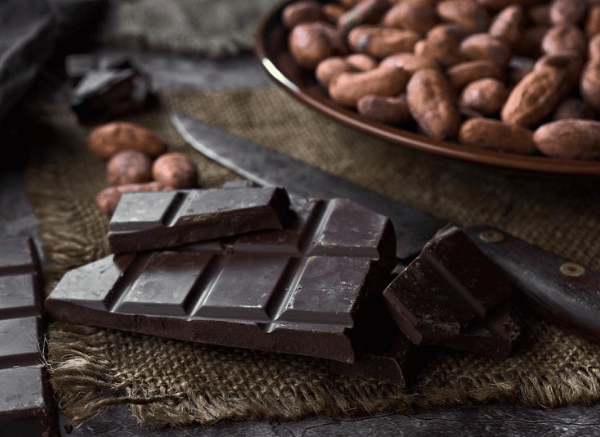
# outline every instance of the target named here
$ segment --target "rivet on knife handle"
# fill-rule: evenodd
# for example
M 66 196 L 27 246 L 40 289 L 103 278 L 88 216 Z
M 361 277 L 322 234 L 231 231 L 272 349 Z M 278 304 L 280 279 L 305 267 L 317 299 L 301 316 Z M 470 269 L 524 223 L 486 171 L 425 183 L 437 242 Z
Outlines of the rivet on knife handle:
M 486 227 L 478 226 L 464 229 L 474 243 L 508 275 L 516 286 L 522 291 L 531 307 L 543 317 L 591 340 L 600 341 L 600 273 L 563 258 L 504 233 Z

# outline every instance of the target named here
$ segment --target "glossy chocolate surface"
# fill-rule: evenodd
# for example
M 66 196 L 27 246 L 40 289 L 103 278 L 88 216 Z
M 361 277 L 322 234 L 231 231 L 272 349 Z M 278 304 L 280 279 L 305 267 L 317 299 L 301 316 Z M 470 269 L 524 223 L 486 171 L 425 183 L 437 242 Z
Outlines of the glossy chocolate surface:
M 365 337 L 361 334 L 364 303 L 380 296 L 395 262 L 395 244 L 393 227 L 388 219 L 346 200 L 293 199 L 291 206 L 292 213 L 284 229 L 250 233 L 237 237 L 183 246 L 176 249 L 112 255 L 67 273 L 46 300 L 47 310 L 54 319 L 95 325 L 205 343 L 299 354 L 353 363 L 356 350 L 361 350 Z
M 117 253 L 163 248 L 268 229 L 282 229 L 285 218 L 289 211 L 289 199 L 284 189 L 271 187 L 263 188 L 247 187 L 243 188 L 186 190 L 174 191 L 127 193 L 122 197 L 111 219 L 108 236 L 112 252 Z

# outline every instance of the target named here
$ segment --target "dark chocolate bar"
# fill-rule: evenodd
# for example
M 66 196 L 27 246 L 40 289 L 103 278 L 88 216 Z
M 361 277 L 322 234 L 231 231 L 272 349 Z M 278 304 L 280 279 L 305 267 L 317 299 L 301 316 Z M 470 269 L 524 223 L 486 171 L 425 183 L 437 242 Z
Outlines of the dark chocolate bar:
M 285 189 L 272 187 L 262 188 L 245 187 L 245 188 L 188 190 L 127 193 L 123 195 L 110 221 L 108 239 L 113 253 L 128 252 L 164 248 L 211 239 L 215 239 L 255 231 L 270 229 L 283 229 L 283 223 L 289 211 L 289 199 Z
M 370 299 L 379 299 L 395 263 L 395 240 L 393 228 L 389 219 L 346 200 L 293 199 L 291 213 L 285 229 L 250 233 L 238 237 L 178 247 L 170 250 L 112 255 L 69 272 L 59 282 L 46 301 L 46 308 L 53 319 L 120 329 L 191 341 L 304 355 L 352 363 L 357 349 L 361 351 L 366 337 L 362 332 L 365 303 Z
M 426 244 L 421 253 L 384 291 L 384 299 L 390 313 L 399 327 L 414 344 L 439 345 L 501 358 L 509 354 L 513 339 L 511 327 L 514 323 L 509 312 L 513 292 L 511 282 L 507 276 L 479 250 L 457 226 L 448 226 L 441 230 Z
M 58 436 L 58 416 L 52 401 L 52 392 L 46 371 L 42 366 L 42 347 L 44 324 L 41 317 L 42 287 L 36 252 L 29 237 L 0 240 L 0 421 L 1 435 L 20 436 Z

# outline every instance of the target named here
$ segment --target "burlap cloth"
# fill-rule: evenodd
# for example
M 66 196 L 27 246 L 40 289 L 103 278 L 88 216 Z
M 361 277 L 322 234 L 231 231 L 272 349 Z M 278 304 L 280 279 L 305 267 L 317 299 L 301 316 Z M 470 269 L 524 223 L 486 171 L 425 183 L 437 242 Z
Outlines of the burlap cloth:
M 297 418 L 313 414 L 358 414 L 390 409 L 408 414 L 416 407 L 466 404 L 497 400 L 544 406 L 593 403 L 600 399 L 600 347 L 561 330 L 528 313 L 522 335 L 509 359 L 496 361 L 461 353 L 445 353 L 423 369 L 414 386 L 406 390 L 394 385 L 330 374 L 324 360 L 208 346 L 90 327 L 53 324 L 50 329 L 49 357 L 54 385 L 62 407 L 72 417 L 82 422 L 112 404 L 129 403 L 138 420 L 158 426 L 213 422 L 220 419 Z M 372 138 L 338 124 L 304 106 L 277 88 L 248 91 L 203 92 L 188 90 L 161 93 L 162 106 L 154 112 L 131 118 L 162 136 L 175 150 L 186 151 L 198 166 L 202 187 L 214 187 L 237 176 L 193 151 L 180 138 L 169 123 L 167 110 L 176 109 L 322 168 L 361 185 L 463 225 L 488 224 L 593 268 L 600 269 L 600 198 L 595 181 L 569 182 L 522 178 L 416 152 Z M 28 194 L 42 223 L 40 232 L 46 251 L 49 290 L 66 270 L 107 255 L 107 219 L 98 212 L 93 196 L 106 186 L 104 162 L 87 151 L 84 142 L 88 130 L 77 125 L 68 113 L 54 109 L 45 120 L 50 127 L 27 170 Z

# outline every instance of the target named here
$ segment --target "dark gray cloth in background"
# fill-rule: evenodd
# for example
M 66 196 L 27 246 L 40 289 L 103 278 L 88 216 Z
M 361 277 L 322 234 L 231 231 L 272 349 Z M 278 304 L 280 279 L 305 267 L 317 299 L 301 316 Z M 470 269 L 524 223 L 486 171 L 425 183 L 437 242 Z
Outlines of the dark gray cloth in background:
M 0 125 L 2 125 L 9 111 L 17 105 L 30 89 L 42 67 L 57 50 L 64 49 L 81 40 L 77 39 L 79 31 L 88 33 L 92 22 L 101 16 L 106 0 L 5 0 L 0 3 Z

